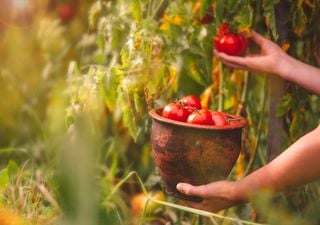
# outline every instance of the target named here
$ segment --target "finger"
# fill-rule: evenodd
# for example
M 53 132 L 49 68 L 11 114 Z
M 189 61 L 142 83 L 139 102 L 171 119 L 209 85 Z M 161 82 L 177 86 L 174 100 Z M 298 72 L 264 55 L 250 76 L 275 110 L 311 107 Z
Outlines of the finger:
M 235 64 L 241 66 L 246 66 L 246 60 L 245 58 L 241 56 L 242 57 L 238 56 L 233 56 L 226 54 L 222 52 L 215 51 L 215 54 L 217 58 L 225 62 Z
M 243 57 L 237 57 L 231 56 L 231 57 L 223 53 L 219 53 L 217 52 L 216 54 L 217 58 L 223 62 L 225 64 L 233 68 L 244 69 L 248 69 L 244 60 L 243 61 Z
M 244 66 L 233 63 L 227 62 L 223 60 L 221 60 L 223 64 L 227 65 L 228 66 L 233 68 L 238 69 L 248 70 L 248 68 Z
M 207 197 L 207 189 L 206 185 L 196 186 L 190 185 L 192 184 L 182 183 L 178 183 L 176 187 L 178 191 L 187 195 L 192 195 L 202 197 L 204 198 Z
M 264 43 L 268 41 L 269 41 L 269 40 L 265 38 L 261 35 L 258 33 L 254 31 L 252 31 L 252 35 L 251 38 L 256 44 L 260 46 Z

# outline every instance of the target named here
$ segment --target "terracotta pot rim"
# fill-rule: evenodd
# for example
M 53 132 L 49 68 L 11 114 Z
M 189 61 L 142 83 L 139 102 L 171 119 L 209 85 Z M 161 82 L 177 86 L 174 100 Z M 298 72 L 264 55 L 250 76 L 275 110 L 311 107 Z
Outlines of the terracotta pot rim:
M 237 116 L 225 113 L 227 115 L 231 118 L 238 119 L 240 121 L 236 124 L 231 124 L 223 126 L 209 125 L 204 125 L 192 124 L 173 120 L 162 117 L 161 114 L 163 108 L 159 108 L 157 109 L 152 109 L 149 111 L 149 115 L 154 119 L 160 122 L 163 122 L 168 124 L 172 124 L 178 126 L 192 128 L 200 129 L 215 130 L 229 130 L 240 129 L 245 127 L 248 125 L 248 121 L 244 118 L 240 116 Z

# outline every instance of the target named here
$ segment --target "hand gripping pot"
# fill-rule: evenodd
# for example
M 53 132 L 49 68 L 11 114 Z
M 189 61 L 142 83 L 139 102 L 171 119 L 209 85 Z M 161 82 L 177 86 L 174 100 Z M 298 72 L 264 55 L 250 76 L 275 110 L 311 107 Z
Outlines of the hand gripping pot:
M 155 162 L 166 189 L 167 193 L 177 198 L 192 201 L 201 201 L 202 199 L 198 197 L 185 195 L 176 190 L 176 184 L 180 182 L 186 182 L 195 185 L 200 185 L 223 179 L 226 179 L 236 162 L 241 150 L 241 140 L 242 130 L 247 124 L 247 120 L 239 116 L 227 115 L 233 120 L 237 120 L 237 123 L 224 126 L 202 125 L 191 124 L 168 119 L 161 116 L 162 109 L 153 109 L 148 113 L 152 118 L 151 138 L 152 152 Z

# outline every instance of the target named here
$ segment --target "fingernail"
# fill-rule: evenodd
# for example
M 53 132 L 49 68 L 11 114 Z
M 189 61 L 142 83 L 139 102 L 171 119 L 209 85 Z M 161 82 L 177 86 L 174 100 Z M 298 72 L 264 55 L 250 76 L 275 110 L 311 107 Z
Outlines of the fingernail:
M 176 186 L 177 190 L 182 191 L 183 193 L 184 189 L 184 185 L 182 183 L 178 183 Z

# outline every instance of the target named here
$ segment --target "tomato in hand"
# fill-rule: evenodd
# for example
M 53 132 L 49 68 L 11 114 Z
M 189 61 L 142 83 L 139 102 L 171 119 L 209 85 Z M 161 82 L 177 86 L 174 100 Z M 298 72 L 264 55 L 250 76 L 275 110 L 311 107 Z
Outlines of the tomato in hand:
M 189 96 L 185 96 L 179 99 L 179 103 L 186 109 L 190 112 L 192 112 L 197 109 L 201 109 L 202 107 L 200 101 L 196 96 L 192 95 L 187 95 Z
M 221 52 L 223 52 L 229 55 L 234 55 L 236 56 L 243 55 L 246 51 L 248 47 L 248 41 L 246 37 L 243 32 L 237 33 L 233 33 L 232 31 L 232 27 L 226 24 L 222 24 L 220 28 L 221 29 L 217 31 L 217 36 L 213 38 L 213 41 L 217 50 Z
M 179 104 L 174 102 L 173 103 L 169 103 L 169 104 L 165 106 L 162 112 L 162 116 L 166 118 L 178 121 L 185 122 L 186 122 L 188 117 L 190 113 L 190 112 Z
M 212 125 L 213 123 L 212 117 L 210 112 L 206 109 L 202 109 L 200 110 L 196 110 L 188 116 L 187 123 L 197 124 L 204 125 Z
M 221 112 L 215 111 L 210 111 L 214 125 L 219 126 L 223 126 L 228 125 L 225 115 Z
M 225 35 L 229 33 L 231 33 L 232 28 L 227 24 L 223 23 L 220 28 L 221 29 L 217 31 L 218 37 L 220 37 L 220 38 Z
M 248 47 L 248 41 L 244 34 L 243 33 L 239 33 L 238 36 L 240 48 L 239 46 L 239 54 L 237 55 L 241 55 L 245 54 L 246 51 Z
M 223 52 L 229 55 L 238 55 L 239 53 L 240 48 L 240 44 L 239 40 L 237 36 L 233 34 L 226 34 L 219 39 L 215 41 L 216 47 L 218 51 Z

